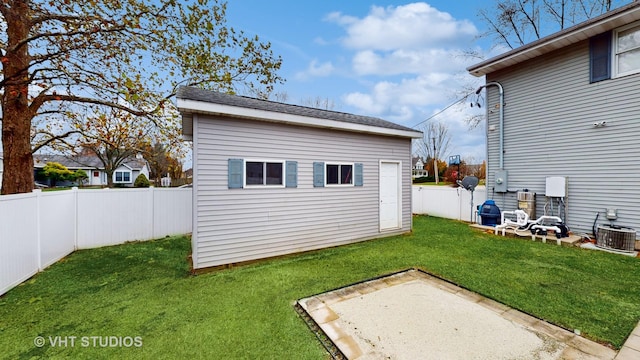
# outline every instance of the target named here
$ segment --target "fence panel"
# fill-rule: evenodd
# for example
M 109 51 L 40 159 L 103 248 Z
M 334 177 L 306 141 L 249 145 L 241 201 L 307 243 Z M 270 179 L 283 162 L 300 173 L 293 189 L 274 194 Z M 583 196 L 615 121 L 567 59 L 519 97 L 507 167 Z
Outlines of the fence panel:
M 149 188 L 141 189 L 74 190 L 44 193 L 37 191 L 27 194 L 7 195 L 0 196 L 0 295 L 77 249 L 120 244 L 128 241 L 145 240 L 172 235 L 190 233 L 192 228 L 192 189 L 165 189 Z
M 153 231 L 154 229 L 153 238 L 158 238 L 171 235 L 190 233 L 192 229 L 192 189 L 186 188 L 155 188 L 153 194 Z
M 37 211 L 38 211 L 40 254 L 40 269 L 43 269 L 56 262 L 60 259 L 74 251 L 75 247 L 76 232 L 76 210 L 75 212 L 77 189 L 72 191 L 42 192 L 37 191 L 38 201 Z
M 38 228 L 37 219 L 37 193 L 28 193 L 30 194 L 4 195 L 0 197 L 0 295 L 37 273 L 39 268 Z
M 78 249 L 82 249 L 121 244 L 127 241 L 146 240 L 153 238 L 153 217 L 151 205 L 153 197 L 152 193 L 154 188 L 148 189 L 115 189 L 83 190 L 78 193 Z
M 473 208 L 471 204 L 471 193 L 463 188 L 456 188 L 444 186 L 422 185 L 413 185 L 412 190 L 412 211 L 416 214 L 427 214 L 440 217 L 465 221 L 475 221 L 475 209 L 486 200 L 486 188 L 482 186 L 477 187 L 473 194 Z

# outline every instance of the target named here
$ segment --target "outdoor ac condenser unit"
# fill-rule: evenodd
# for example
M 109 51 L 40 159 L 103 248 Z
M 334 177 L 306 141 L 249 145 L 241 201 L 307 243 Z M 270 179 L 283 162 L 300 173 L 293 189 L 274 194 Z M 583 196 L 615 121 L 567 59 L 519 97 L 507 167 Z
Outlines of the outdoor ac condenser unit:
M 635 247 L 636 232 L 633 228 L 607 225 L 598 225 L 597 229 L 596 246 L 603 248 L 612 249 L 628 252 L 633 252 Z

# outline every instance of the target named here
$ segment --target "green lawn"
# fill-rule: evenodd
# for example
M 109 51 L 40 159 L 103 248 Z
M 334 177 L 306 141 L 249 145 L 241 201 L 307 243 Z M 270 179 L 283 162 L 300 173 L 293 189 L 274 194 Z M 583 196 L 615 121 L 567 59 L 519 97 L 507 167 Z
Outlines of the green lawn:
M 0 298 L 0 357 L 10 359 L 47 357 L 102 358 L 168 358 L 327 359 L 326 353 L 292 307 L 294 300 L 363 280 L 412 267 L 420 268 L 511 306 L 570 329 L 580 329 L 584 336 L 620 347 L 640 318 L 640 259 L 599 252 L 532 242 L 527 238 L 517 239 L 497 237 L 472 230 L 466 224 L 434 217 L 415 217 L 413 235 L 398 236 L 282 258 L 197 276 L 190 275 L 187 263 L 190 247 L 189 239 L 181 237 L 76 252 Z M 57 337 L 67 337 L 66 346 L 50 344 Z M 37 336 L 44 337 L 45 345 L 39 348 L 33 344 Z M 77 337 L 71 347 L 71 336 Z

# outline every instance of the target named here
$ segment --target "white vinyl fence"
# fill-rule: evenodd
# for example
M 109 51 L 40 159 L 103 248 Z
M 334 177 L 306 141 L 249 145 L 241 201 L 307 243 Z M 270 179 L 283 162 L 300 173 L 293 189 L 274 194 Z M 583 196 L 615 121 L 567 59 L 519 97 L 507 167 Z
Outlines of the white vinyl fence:
M 170 235 L 190 234 L 192 227 L 192 189 L 163 188 L 79 190 L 75 189 L 66 191 L 44 192 L 37 190 L 32 193 L 0 196 L 0 295 L 77 249 L 84 249 L 119 244 L 130 241 L 155 239 Z
M 474 222 L 476 221 L 476 212 L 477 206 L 482 204 L 487 198 L 486 187 L 482 186 L 478 186 L 473 193 L 473 208 L 471 204 L 471 193 L 463 188 L 460 187 L 456 188 L 445 186 L 421 185 L 412 185 L 412 212 L 415 214 L 425 214 L 452 219 Z

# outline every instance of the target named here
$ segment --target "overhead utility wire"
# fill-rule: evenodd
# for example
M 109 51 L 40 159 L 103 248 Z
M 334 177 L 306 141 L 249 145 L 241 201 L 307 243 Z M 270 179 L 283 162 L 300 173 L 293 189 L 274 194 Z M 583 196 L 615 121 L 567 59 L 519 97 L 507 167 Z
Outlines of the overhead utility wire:
M 473 92 L 472 92 L 465 95 L 459 99 L 445 107 L 445 108 L 436 113 L 432 115 L 426 119 L 418 123 L 411 127 L 411 128 L 415 128 L 420 125 L 428 121 L 444 112 L 453 106 L 467 99 L 469 96 L 473 94 Z

